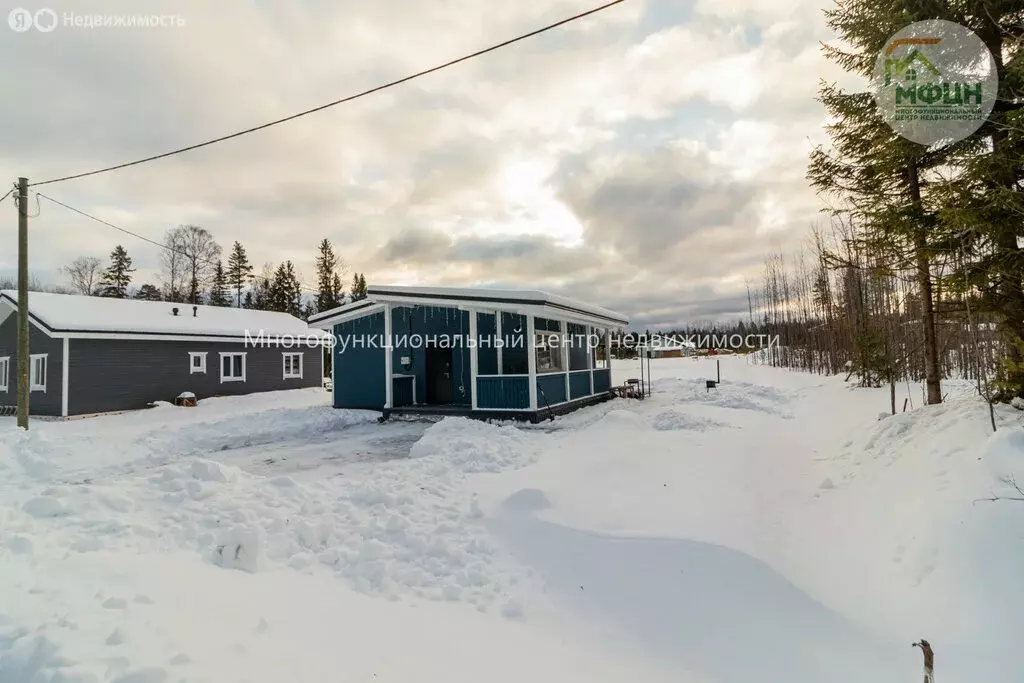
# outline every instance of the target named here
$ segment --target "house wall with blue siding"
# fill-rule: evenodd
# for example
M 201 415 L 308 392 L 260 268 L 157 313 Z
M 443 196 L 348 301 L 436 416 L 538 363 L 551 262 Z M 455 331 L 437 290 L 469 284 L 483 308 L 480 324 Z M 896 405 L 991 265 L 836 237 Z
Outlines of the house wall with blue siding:
M 419 404 L 426 401 L 427 380 L 426 373 L 426 346 L 447 343 L 452 347 L 452 385 L 453 403 L 463 405 L 471 404 L 472 388 L 469 345 L 465 341 L 469 334 L 469 313 L 456 308 L 425 306 L 403 307 L 392 309 L 392 333 L 395 346 L 392 359 L 393 372 L 397 374 L 411 374 L 416 376 L 416 399 Z M 411 362 L 407 366 L 401 363 L 402 358 L 408 358 Z
M 529 409 L 529 378 L 525 376 L 504 376 L 502 377 L 483 377 L 477 379 L 478 397 L 478 409 L 494 409 L 525 410 Z
M 384 406 L 386 397 L 385 374 L 384 316 L 382 312 L 334 325 L 335 342 L 333 360 L 334 364 L 333 399 L 334 407 L 343 408 L 379 409 Z M 357 343 L 356 339 L 361 339 L 363 343 Z
M 469 343 L 470 312 L 442 306 L 400 307 L 392 308 L 392 369 L 395 374 L 412 376 L 392 379 L 392 404 L 397 407 L 413 403 L 413 376 L 415 381 L 415 403 L 425 404 L 427 391 L 426 360 L 427 346 L 446 338 L 452 353 L 452 390 L 454 402 L 459 405 L 472 405 L 472 391 L 477 390 L 477 409 L 482 410 L 529 410 L 528 353 L 532 351 L 532 340 L 526 340 L 526 315 L 501 312 L 502 353 L 491 343 L 477 345 L 478 375 L 492 375 L 472 381 Z M 336 407 L 382 409 L 385 401 L 384 313 L 378 313 L 334 326 L 334 331 L 339 340 L 335 347 L 335 370 L 334 391 Z M 595 369 L 592 393 L 590 370 L 537 375 L 537 410 L 607 392 L 610 382 L 608 371 Z M 586 326 L 571 324 L 566 328 L 571 335 L 579 335 L 570 351 L 570 369 L 587 365 Z M 495 314 L 471 313 L 477 316 L 477 340 L 492 339 L 498 330 Z M 559 320 L 536 318 L 535 323 L 537 331 L 559 332 L 562 324 Z M 374 339 L 374 344 L 352 345 L 352 338 Z M 347 345 L 340 340 L 349 336 Z
M 538 408 L 542 408 L 546 406 L 564 402 L 568 400 L 566 393 L 566 377 L 565 373 L 550 373 L 537 376 L 538 399 Z

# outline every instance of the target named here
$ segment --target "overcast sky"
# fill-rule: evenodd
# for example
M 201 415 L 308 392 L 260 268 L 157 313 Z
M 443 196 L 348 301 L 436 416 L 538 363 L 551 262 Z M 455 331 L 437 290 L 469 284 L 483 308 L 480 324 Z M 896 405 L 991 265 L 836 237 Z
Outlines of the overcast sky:
M 257 265 L 292 258 L 306 283 L 314 283 L 313 258 L 317 242 L 327 236 L 352 271 L 365 272 L 370 284 L 472 285 L 541 288 L 622 311 L 638 325 L 667 326 L 747 314 L 746 279 L 758 281 L 767 251 L 796 249 L 820 217 L 820 201 L 805 183 L 807 152 L 822 137 L 822 108 L 814 100 L 819 79 L 839 76 L 821 57 L 819 41 L 830 39 L 821 12 L 828 0 L 629 0 L 590 18 L 402 86 L 231 141 L 141 166 L 40 188 L 43 193 L 158 241 L 168 227 L 189 222 L 207 227 L 225 248 L 239 239 Z M 51 1 L 5 0 L 2 9 L 51 7 L 61 18 L 53 32 L 16 32 L 0 23 L 0 92 L 0 169 L 3 177 L 40 180 L 119 163 L 215 137 L 322 104 L 462 55 L 601 4 L 601 0 L 295 0 Z M 115 244 L 124 244 L 140 269 L 135 282 L 157 281 L 157 248 L 44 202 L 31 223 L 30 268 L 42 281 L 61 282 L 60 267 L 79 255 L 106 257 Z M 62 24 L 64 14 L 132 16 L 144 13 L 180 16 L 184 26 L 88 28 Z M 0 248 L 0 276 L 16 269 L 16 213 L 7 199 Z

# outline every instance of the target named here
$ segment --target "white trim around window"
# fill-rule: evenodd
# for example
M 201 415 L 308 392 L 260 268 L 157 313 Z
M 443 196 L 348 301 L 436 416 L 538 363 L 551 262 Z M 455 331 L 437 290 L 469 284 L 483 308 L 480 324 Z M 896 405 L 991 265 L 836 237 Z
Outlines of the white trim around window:
M 10 381 L 10 357 L 0 357 L 0 391 L 4 392 L 8 392 Z
M 220 352 L 220 382 L 246 382 L 246 352 Z
M 39 391 L 46 392 L 48 363 L 48 354 L 30 354 L 30 391 Z
M 205 374 L 207 373 L 207 352 L 189 352 L 190 374 L 200 373 Z
M 304 354 L 300 352 L 287 352 L 282 354 L 283 370 L 283 379 L 303 379 Z

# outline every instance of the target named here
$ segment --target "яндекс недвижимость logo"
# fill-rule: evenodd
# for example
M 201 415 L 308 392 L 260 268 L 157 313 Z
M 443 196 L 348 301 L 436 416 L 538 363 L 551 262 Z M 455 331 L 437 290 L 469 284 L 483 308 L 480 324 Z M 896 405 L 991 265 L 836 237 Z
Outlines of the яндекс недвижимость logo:
M 979 37 L 964 26 L 943 20 L 928 20 L 909 25 L 890 37 L 878 58 L 874 72 L 874 87 L 877 104 L 884 119 L 901 136 L 925 146 L 942 146 L 964 139 L 976 131 L 990 115 L 997 95 L 998 77 L 993 57 Z

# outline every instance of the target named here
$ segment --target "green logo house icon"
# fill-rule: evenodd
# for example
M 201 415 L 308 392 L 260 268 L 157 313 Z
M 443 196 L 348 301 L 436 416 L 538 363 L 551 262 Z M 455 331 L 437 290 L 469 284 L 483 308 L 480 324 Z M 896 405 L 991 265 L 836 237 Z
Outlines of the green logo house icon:
M 958 24 L 940 20 L 930 20 L 909 25 L 890 38 L 877 60 L 874 76 L 875 96 L 882 116 L 899 135 L 923 145 L 941 147 L 963 139 L 975 132 L 990 115 L 997 95 L 998 83 L 994 60 L 984 43 L 970 30 Z

